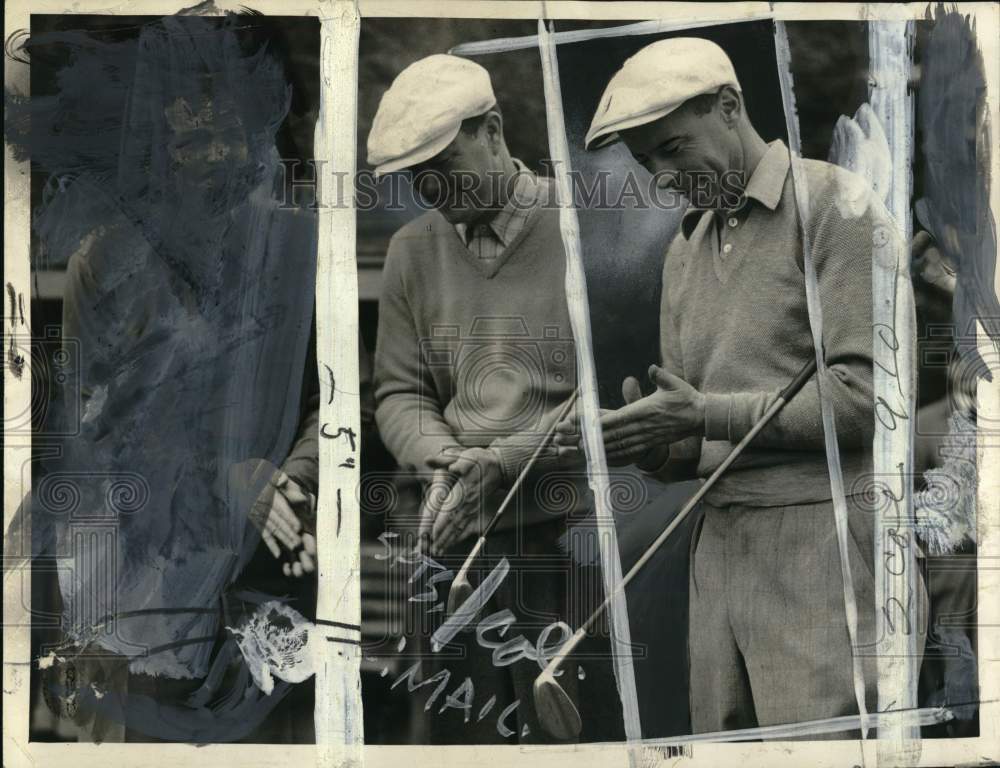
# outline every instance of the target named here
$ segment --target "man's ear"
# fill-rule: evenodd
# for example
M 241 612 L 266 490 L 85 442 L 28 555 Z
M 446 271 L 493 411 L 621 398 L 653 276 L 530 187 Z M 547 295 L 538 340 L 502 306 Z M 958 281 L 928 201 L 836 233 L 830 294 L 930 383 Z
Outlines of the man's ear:
M 503 128 L 502 117 L 500 113 L 495 111 L 491 111 L 486 116 L 483 127 L 489 147 L 495 154 L 500 151 L 503 144 Z
M 718 93 L 718 102 L 720 113 L 725 121 L 731 126 L 736 124 L 740 117 L 743 111 L 742 98 L 741 94 L 733 87 L 728 85 L 722 87 Z

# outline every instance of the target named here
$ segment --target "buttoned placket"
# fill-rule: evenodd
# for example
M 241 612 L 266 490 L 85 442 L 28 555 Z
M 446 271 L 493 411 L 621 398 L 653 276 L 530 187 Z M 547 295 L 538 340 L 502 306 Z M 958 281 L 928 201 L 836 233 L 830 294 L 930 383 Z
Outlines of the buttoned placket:
M 740 220 L 735 214 L 735 212 L 728 212 L 726 216 L 722 217 L 724 221 L 722 228 L 717 228 L 719 241 L 719 251 L 720 257 L 724 260 L 731 254 L 734 246 L 729 240 L 732 234 L 733 230 L 740 226 Z

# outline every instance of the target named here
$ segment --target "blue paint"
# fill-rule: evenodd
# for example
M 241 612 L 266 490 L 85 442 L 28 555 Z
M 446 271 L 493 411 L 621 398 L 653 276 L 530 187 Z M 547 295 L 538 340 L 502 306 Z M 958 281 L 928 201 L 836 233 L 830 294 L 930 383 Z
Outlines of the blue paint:
M 129 659 L 130 671 L 164 679 L 204 681 L 187 701 L 159 700 L 112 691 L 80 702 L 150 736 L 171 740 L 224 741 L 245 737 L 290 690 L 283 682 L 266 698 L 253 684 L 231 638 L 216 643 L 225 603 L 228 624 L 269 595 L 233 594 L 233 587 L 260 540 L 246 513 L 269 479 L 269 470 L 285 461 L 299 428 L 315 286 L 316 222 L 310 213 L 282 207 L 276 133 L 287 113 L 292 93 L 279 64 L 263 46 L 247 53 L 236 31 L 238 18 L 177 17 L 159 19 L 143 26 L 137 40 L 110 42 L 83 31 L 58 32 L 31 40 L 25 48 L 34 57 L 57 48 L 68 54 L 68 63 L 58 71 L 56 93 L 28 101 L 7 92 L 7 137 L 15 153 L 51 175 L 43 201 L 32 220 L 44 267 L 67 265 L 63 327 L 72 373 L 46 431 L 73 435 L 59 443 L 62 457 L 46 462 L 40 478 L 64 478 L 63 484 L 38 482 L 31 508 L 39 549 L 49 542 L 74 570 L 60 573 L 64 634 L 77 647 L 90 643 Z M 78 411 L 82 416 L 76 424 L 59 424 Z
M 983 60 L 975 29 L 966 16 L 939 4 L 934 10 L 933 23 L 923 54 L 917 102 L 917 127 L 923 159 L 923 196 L 915 203 L 916 220 L 933 235 L 937 245 L 957 269 L 957 286 L 952 306 L 957 335 L 966 337 L 958 350 L 969 369 L 990 380 L 989 371 L 974 348 L 975 320 L 980 319 L 994 344 L 1000 343 L 1000 329 L 997 325 L 1000 307 L 994 287 L 997 254 L 996 229 L 989 203 L 990 154 L 996 138 L 991 136 L 985 99 L 986 81 Z

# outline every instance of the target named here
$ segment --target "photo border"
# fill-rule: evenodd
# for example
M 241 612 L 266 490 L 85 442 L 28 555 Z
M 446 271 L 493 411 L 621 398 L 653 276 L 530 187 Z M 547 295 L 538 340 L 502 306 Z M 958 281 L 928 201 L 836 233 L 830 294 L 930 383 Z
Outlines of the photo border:
M 599 744 L 544 746 L 365 746 L 359 743 L 361 724 L 322 718 L 337 727 L 317 730 L 317 745 L 75 744 L 28 741 L 30 674 L 30 587 L 29 567 L 4 572 L 4 671 L 3 744 L 6 764 L 81 767 L 135 764 L 153 766 L 272 766 L 276 764 L 394 766 L 404 761 L 445 767 L 483 763 L 524 766 L 525 758 L 555 766 L 604 766 L 665 763 L 689 765 L 832 766 L 877 764 L 877 740 L 849 741 L 694 744 L 679 755 L 664 746 L 640 744 Z M 326 95 L 316 129 L 330 124 L 329 142 L 317 142 L 315 157 L 329 174 L 342 167 L 354 173 L 358 22 L 361 17 L 398 17 L 547 19 L 558 20 L 739 20 L 766 13 L 781 21 L 923 19 L 933 4 L 690 3 L 640 2 L 613 3 L 438 0 L 367 0 L 314 3 L 261 0 L 215 3 L 212 11 L 222 12 L 248 6 L 265 14 L 318 17 L 322 20 L 321 77 Z M 1000 448 L 979 432 L 978 541 L 977 545 L 980 709 L 978 738 L 922 740 L 920 757 L 911 765 L 928 766 L 1000 760 L 1000 573 Z M 318 361 L 334 370 L 335 396 L 322 398 L 321 422 L 347 426 L 359 434 L 357 344 L 357 274 L 354 256 L 355 210 L 350 207 L 321 210 L 317 284 L 318 347 L 336 350 Z M 319 504 L 320 618 L 360 625 L 360 540 L 356 494 L 357 472 L 338 471 L 342 456 L 330 441 L 322 441 Z M 30 301 L 30 178 L 28 161 L 16 162 L 5 144 L 4 189 L 4 280 L 20 298 Z M 317 674 L 317 713 L 360 718 L 360 646 L 330 642 L 319 644 L 327 651 Z M 96 0 L 74 2 L 10 2 L 5 9 L 5 39 L 30 26 L 29 14 L 61 13 L 125 15 L 165 15 L 190 7 L 191 3 L 145 0 L 109 6 Z M 1000 125 L 998 36 L 1000 11 L 993 3 L 958 3 L 957 11 L 974 16 L 987 77 L 987 107 L 993 134 Z M 30 488 L 31 439 L 21 436 L 4 444 L 4 531 Z M 4 425 L 31 405 L 31 370 L 18 378 L 4 366 Z M 994 382 L 979 381 L 979 411 L 988 419 L 1000 419 L 1000 369 L 993 368 Z M 4 86 L 28 95 L 28 66 L 6 57 Z M 29 327 L 12 327 L 5 318 L 5 345 L 29 334 Z M 989 195 L 994 221 L 1000 219 L 1000 186 L 994 183 Z M 992 363 L 991 344 L 980 327 L 982 358 Z M 350 485 L 350 493 L 340 493 L 342 529 L 337 535 L 337 491 Z M 991 178 L 1000 180 L 1000 153 L 993 152 Z M 336 692 L 320 696 L 320 681 L 337 681 Z M 332 86 L 354 81 L 354 94 Z

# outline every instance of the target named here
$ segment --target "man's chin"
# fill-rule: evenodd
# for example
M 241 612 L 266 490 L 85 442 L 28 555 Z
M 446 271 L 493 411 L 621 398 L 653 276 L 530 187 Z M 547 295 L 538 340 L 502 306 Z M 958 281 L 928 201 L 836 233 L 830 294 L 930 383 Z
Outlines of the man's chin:
M 481 212 L 475 210 L 467 209 L 438 208 L 438 210 L 448 223 L 452 225 L 471 223 L 480 217 Z

